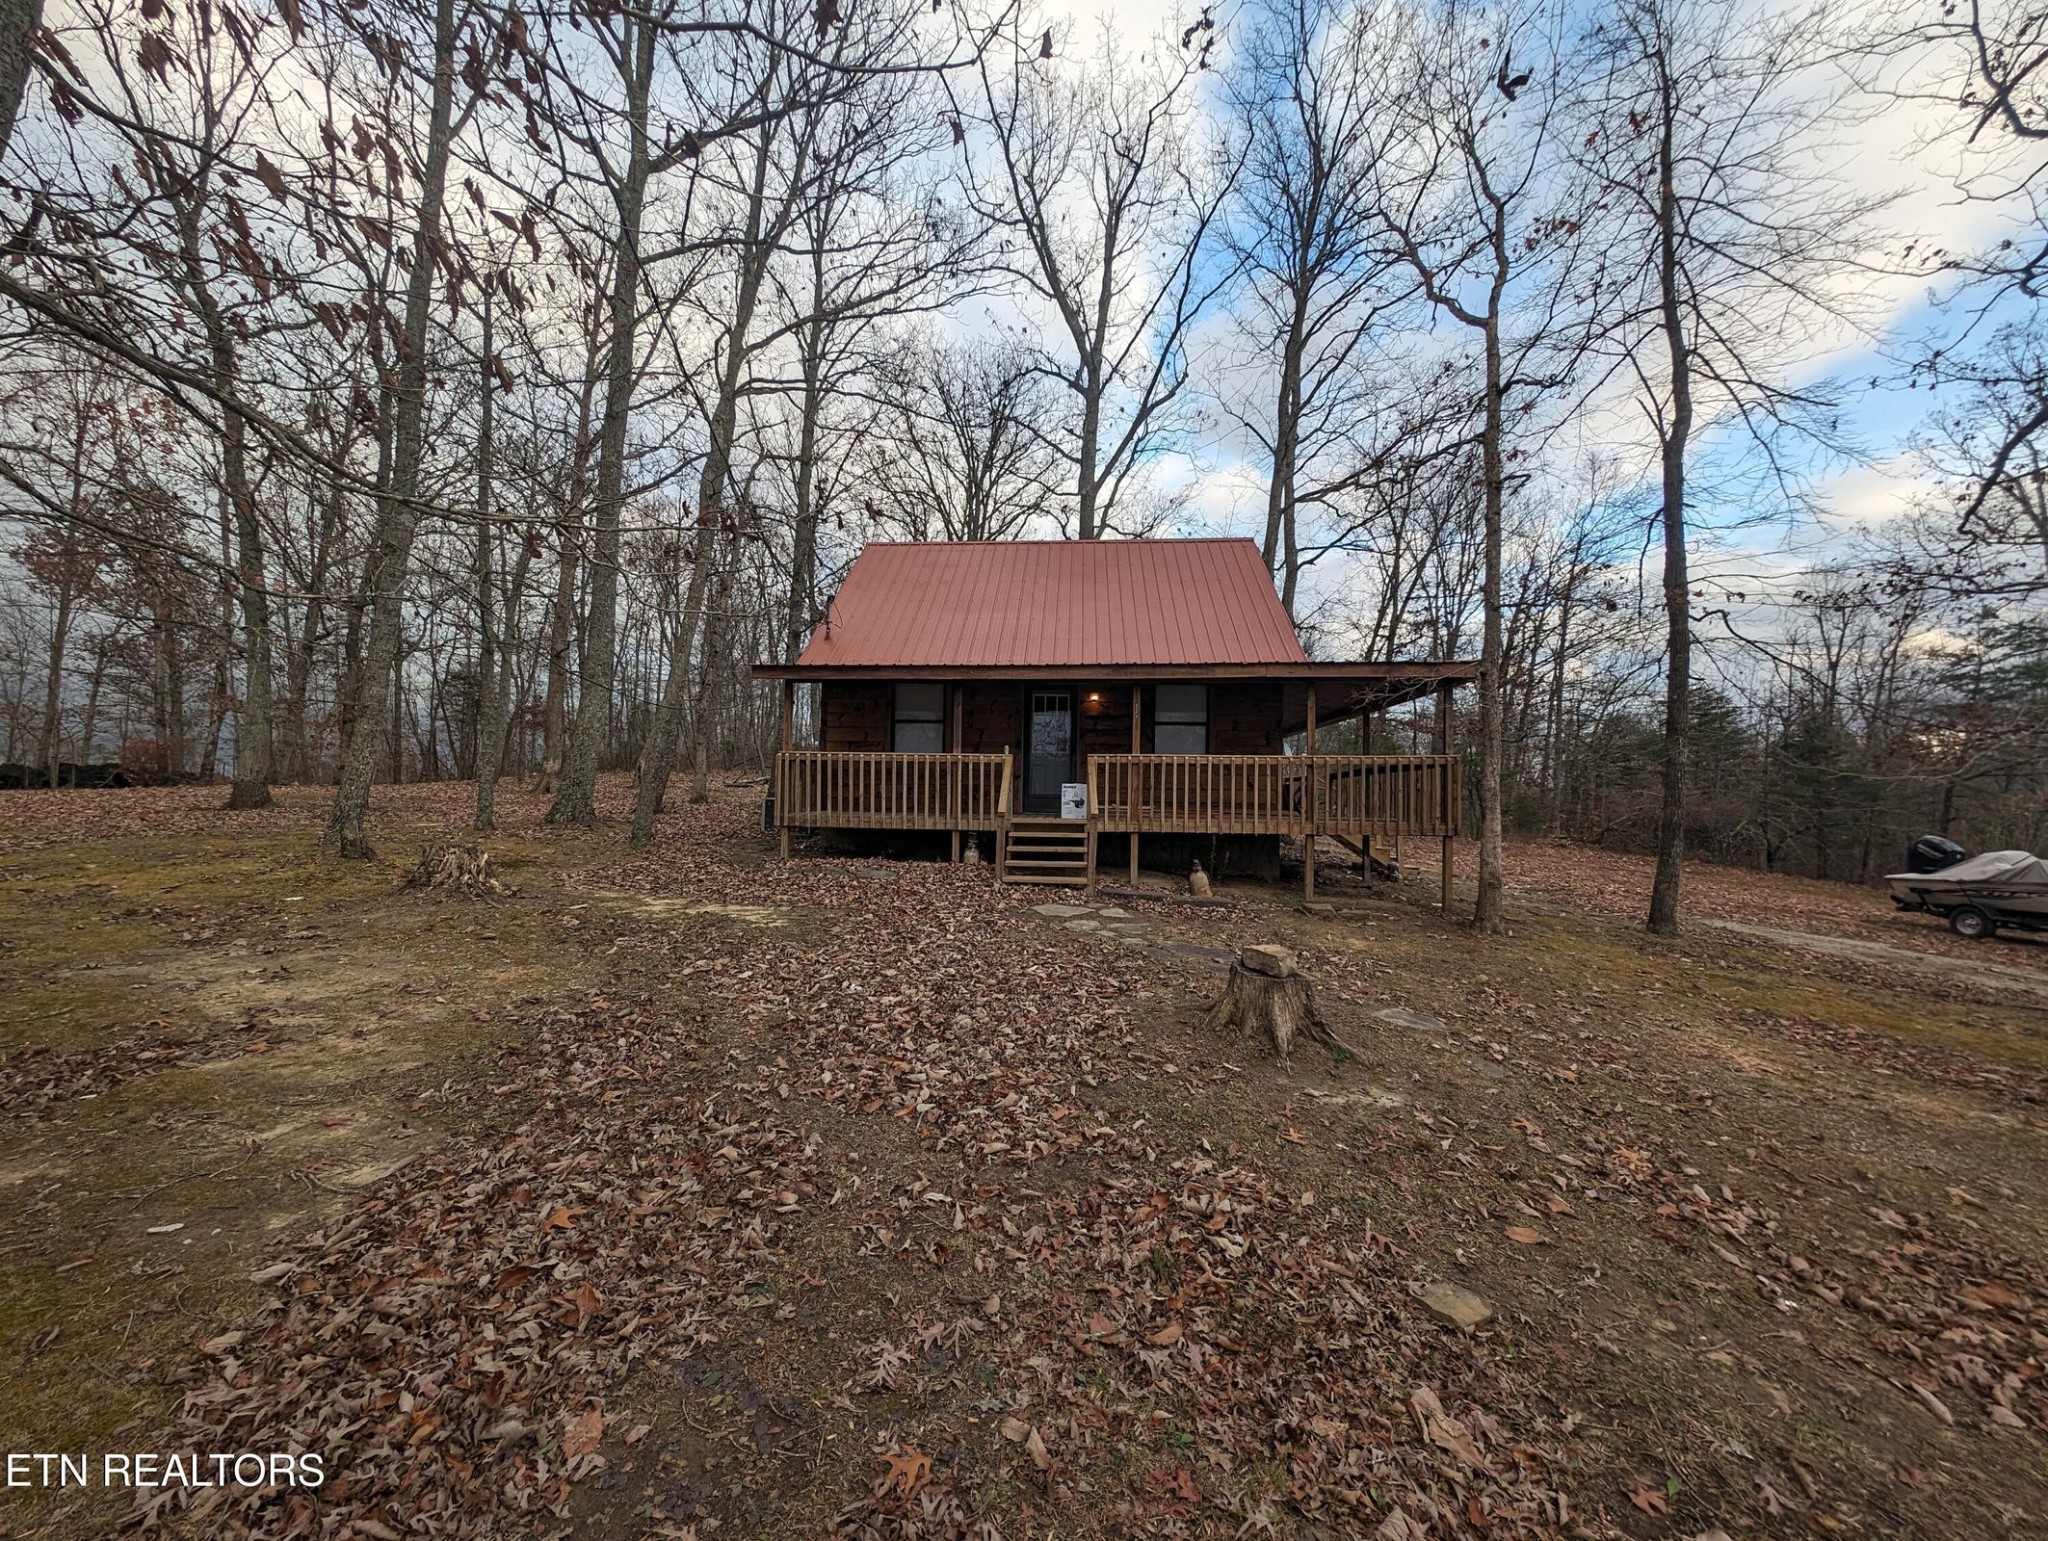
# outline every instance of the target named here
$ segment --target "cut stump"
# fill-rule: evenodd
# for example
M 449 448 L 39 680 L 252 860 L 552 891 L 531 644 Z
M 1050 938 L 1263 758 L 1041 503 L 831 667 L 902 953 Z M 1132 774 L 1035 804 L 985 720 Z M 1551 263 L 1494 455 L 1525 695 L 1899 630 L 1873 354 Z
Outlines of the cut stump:
M 1293 952 L 1281 946 L 1262 945 L 1242 948 L 1230 970 L 1224 991 L 1207 1016 L 1208 1029 L 1255 1036 L 1268 1044 L 1282 1061 L 1289 1060 L 1296 1037 L 1307 1037 L 1341 1059 L 1352 1053 L 1324 1023 L 1316 1006 L 1312 983 L 1298 968 Z

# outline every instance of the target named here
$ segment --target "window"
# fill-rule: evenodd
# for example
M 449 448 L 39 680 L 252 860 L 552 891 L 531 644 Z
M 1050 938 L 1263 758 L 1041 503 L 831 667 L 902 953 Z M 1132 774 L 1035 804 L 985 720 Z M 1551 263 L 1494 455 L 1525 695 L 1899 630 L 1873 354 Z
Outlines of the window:
M 941 683 L 906 683 L 895 686 L 892 746 L 895 752 L 943 753 L 945 747 L 945 686 Z
M 1163 683 L 1155 687 L 1155 752 L 1163 754 L 1207 754 L 1208 701 L 1207 686 L 1201 684 Z

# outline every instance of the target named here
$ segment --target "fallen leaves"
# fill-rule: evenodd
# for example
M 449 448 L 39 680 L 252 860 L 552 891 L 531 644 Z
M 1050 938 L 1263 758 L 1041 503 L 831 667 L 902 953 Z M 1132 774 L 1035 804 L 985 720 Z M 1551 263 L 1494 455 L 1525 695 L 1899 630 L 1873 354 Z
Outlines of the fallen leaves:
M 1465 1423 L 1449 1414 L 1431 1387 L 1416 1387 L 1410 1394 L 1409 1405 L 1425 1437 L 1433 1444 L 1453 1455 L 1464 1467 L 1484 1470 L 1487 1464 L 1473 1440 L 1472 1433 Z
M 931 1456 L 913 1448 L 882 1451 L 886 1471 L 875 1481 L 874 1490 L 877 1497 L 907 1500 L 930 1480 L 932 1465 Z
M 1157 1116 L 1158 1098 L 1192 1084 L 1185 1055 L 1166 1057 L 1137 1004 L 1179 965 L 1109 950 L 1074 968 L 1071 937 L 1017 922 L 1023 898 L 944 865 L 905 866 L 879 885 L 832 861 L 742 865 L 736 798 L 667 823 L 657 852 L 569 882 L 687 899 L 689 921 L 583 917 L 622 977 L 574 1010 L 500 1013 L 509 1048 L 492 1074 L 533 1101 L 501 1143 L 450 1146 L 253 1275 L 278 1291 L 225 1357 L 187 1366 L 182 1432 L 196 1442 L 349 1426 L 349 1480 L 321 1496 L 323 1529 L 470 1536 L 549 1528 L 607 1437 L 601 1402 L 628 1368 L 717 1341 L 739 1359 L 787 1313 L 831 1313 L 834 1255 L 813 1250 L 827 1232 L 872 1276 L 932 1282 L 829 1347 L 818 1407 L 887 1431 L 880 1479 L 849 1439 L 835 1534 L 863 1538 L 988 1535 L 965 1495 L 987 1486 L 1116 1517 L 1119 1533 L 1297 1530 L 1411 1541 L 1448 1529 L 1538 1539 L 1583 1521 L 1569 1419 L 1529 1395 L 1532 1302 L 1499 1334 L 1467 1339 L 1431 1325 L 1409 1288 L 1445 1262 L 1441 1232 L 1395 1198 L 1366 1220 L 1338 1160 L 1376 1161 L 1377 1114 L 1320 1105 L 1252 1152 Z M 1862 1331 L 1858 1345 L 1987 1441 L 2042 1422 L 2038 1276 L 1957 1227 L 1978 1209 L 1870 1190 L 1857 1254 L 1800 1233 L 1800 1213 L 1763 1174 L 1701 1176 L 1666 1135 L 1621 1113 L 1626 1074 L 1604 1045 L 1524 1046 L 1492 1021 L 1470 1046 L 1516 1042 L 1511 1075 L 1556 1095 L 1488 1126 L 1455 1107 L 1413 1110 L 1426 1154 L 1395 1177 L 1438 1171 L 1484 1267 L 1494 1226 L 1521 1247 L 1552 1244 L 1539 1226 L 1568 1215 L 1593 1262 L 1603 1230 L 1639 1226 L 1717 1290 L 1757 1292 L 1770 1329 L 1805 1327 L 1832 1308 Z M 820 1161 L 818 1128 L 890 1151 L 851 1177 Z M 225 1504 L 205 1520 L 230 1536 L 289 1517 Z M 653 1464 L 670 1429 L 638 1423 L 616 1443 Z M 699 1006 L 725 1035 L 706 1052 L 687 1016 Z M 789 925 L 744 925 L 729 909 L 771 906 Z M 643 980 L 660 989 L 661 1013 L 634 1003 Z M 1116 1462 L 1157 1458 L 1117 1486 Z M 1620 1508 L 1612 1476 L 1594 1502 Z
M 1639 1484 L 1629 1493 L 1629 1503 L 1644 1513 L 1654 1516 L 1663 1516 L 1670 1514 L 1670 1503 L 1663 1488 L 1647 1484 Z
M 602 1403 L 595 1403 L 568 1418 L 561 1444 L 563 1456 L 572 1461 L 595 1453 L 601 1444 L 605 1425 L 605 1416 Z
M 257 1314 L 230 1358 L 192 1379 L 183 1402 L 182 1435 L 198 1443 L 267 1438 L 282 1448 L 300 1441 L 296 1430 L 353 1430 L 346 1476 L 323 1491 L 321 1508 L 335 1526 L 409 1525 L 425 1514 L 448 1536 L 496 1532 L 501 1513 L 564 1514 L 571 1480 L 602 1465 L 603 1391 L 653 1344 L 688 1349 L 744 1305 L 750 1280 L 781 1248 L 782 1194 L 816 1192 L 816 1140 L 786 1122 L 740 1115 L 677 1079 L 665 1097 L 627 1102 L 608 1090 L 616 1081 L 657 1082 L 689 1066 L 689 1045 L 667 1020 L 614 1002 L 602 1010 L 544 1013 L 532 1045 L 511 1050 L 508 1068 L 541 1097 L 538 1113 L 503 1139 L 435 1151 L 359 1200 L 343 1217 L 258 1273 L 265 1283 L 299 1282 Z M 243 1535 L 260 1524 L 264 1495 L 227 1494 L 213 1503 L 210 1533 Z M 364 1404 L 362 1387 L 395 1384 L 406 1394 Z M 151 1514 L 189 1499 L 167 1490 L 143 1500 Z M 544 1454 L 535 1430 L 560 1429 L 559 1460 Z

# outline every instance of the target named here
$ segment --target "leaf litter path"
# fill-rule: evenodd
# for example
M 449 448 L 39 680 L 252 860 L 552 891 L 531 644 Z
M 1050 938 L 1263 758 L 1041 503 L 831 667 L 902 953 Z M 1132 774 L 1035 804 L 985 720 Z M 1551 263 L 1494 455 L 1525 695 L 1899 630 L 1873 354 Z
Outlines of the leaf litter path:
M 1888 949 L 1891 956 L 1862 955 L 1906 969 L 1919 968 L 1929 955 L 2007 977 L 2019 972 L 2048 983 L 2048 938 L 2007 932 L 1994 943 L 1954 937 L 1937 919 L 1897 909 L 1881 886 L 1815 879 L 1693 860 L 1683 867 L 1683 903 L 1687 919 L 1767 929 L 1803 938 L 1798 945 L 1825 950 L 1806 938 L 1852 940 Z M 1654 862 L 1648 857 L 1583 845 L 1523 838 L 1506 842 L 1505 863 L 1510 889 L 1570 906 L 1575 912 L 1604 914 L 1638 925 L 1647 908 Z M 1456 865 L 1461 882 L 1476 880 L 1477 842 L 1461 842 Z
M 1982 1514 L 1974 1533 L 2023 1533 L 2043 1422 L 2044 1275 L 1965 1211 L 1781 1157 L 1765 1105 L 1791 1099 L 1710 1080 L 1694 1023 L 1623 1008 L 1624 1035 L 1600 986 L 1546 986 L 1525 948 L 1513 987 L 1474 971 L 1469 944 L 1394 905 L 1376 945 L 1260 901 L 1173 919 L 1186 942 L 1295 941 L 1353 1042 L 1398 998 L 1418 1000 L 1362 1072 L 1285 1072 L 1191 1030 L 1211 981 L 1198 963 L 1101 944 L 1040 921 L 981 874 L 937 866 L 761 861 L 742 796 L 670 816 L 655 855 L 583 873 L 582 930 L 615 966 L 610 988 L 540 1019 L 467 1095 L 531 1106 L 506 1139 L 448 1144 L 259 1271 L 275 1300 L 209 1341 L 190 1372 L 181 1438 L 201 1447 L 289 1440 L 332 1452 L 321 1500 L 207 1500 L 161 1517 L 192 1533 L 971 1536 L 1000 1534 L 1473 1535 L 1926 1532 L 1928 1515 Z M 1513 1302 L 1510 1324 L 1463 1337 L 1418 1307 L 1411 1287 L 1444 1272 Z M 1682 1404 L 1713 1377 L 1771 1385 L 1779 1410 Z M 1698 1154 L 1699 1114 L 1753 1144 L 1746 1176 Z M 1443 970 L 1421 997 L 1383 960 L 1419 951 Z M 1868 1448 L 1900 1454 L 1891 1488 L 1873 1487 Z
M 611 950 L 647 997 L 603 996 L 548 1018 L 484 1091 L 539 1099 L 512 1137 L 486 1150 L 452 1144 L 261 1271 L 279 1294 L 251 1323 L 215 1338 L 186 1398 L 182 1438 L 252 1448 L 283 1440 L 330 1449 L 336 1476 L 319 1499 L 210 1497 L 166 1520 L 216 1534 L 499 1534 L 578 1517 L 573 1484 L 633 1459 L 632 1429 L 602 1406 L 623 1380 L 709 1381 L 736 1357 L 794 1422 L 855 1424 L 765 1532 L 957 1537 L 1060 1527 L 1095 1534 L 1259 1531 L 1307 1518 L 1393 1538 L 1477 1525 L 1498 1536 L 1557 1535 L 1576 1512 L 1558 1486 L 1569 1463 L 1560 1420 L 1535 1405 L 1491 1343 L 1459 1341 L 1413 1303 L 1385 1239 L 1241 1149 L 1161 1126 L 1121 1103 L 1114 1089 L 1177 1078 L 1132 1032 L 1132 1014 L 1161 993 L 1161 963 L 1109 953 L 1042 924 L 980 874 L 931 865 L 868 881 L 841 862 L 738 866 L 749 809 L 736 798 L 676 820 L 657 857 L 589 874 L 589 888 L 709 905 L 643 928 L 614 900 Z M 651 1458 L 669 1485 L 603 1528 L 670 1536 L 740 1517 L 702 1457 Z M 842 1310 L 840 1270 L 895 1283 L 893 1307 L 867 1325 Z M 810 1406 L 777 1375 L 798 1362 L 816 1381 Z M 789 909 L 795 924 L 763 926 L 726 907 Z
M 1852 938 L 1812 934 L 1709 917 L 1697 922 L 1706 926 L 1845 959 L 1876 964 L 1890 968 L 1934 972 L 1961 983 L 1976 984 L 2048 998 L 2048 970 L 2030 970 L 1985 960 L 1982 956 L 1966 959 Z

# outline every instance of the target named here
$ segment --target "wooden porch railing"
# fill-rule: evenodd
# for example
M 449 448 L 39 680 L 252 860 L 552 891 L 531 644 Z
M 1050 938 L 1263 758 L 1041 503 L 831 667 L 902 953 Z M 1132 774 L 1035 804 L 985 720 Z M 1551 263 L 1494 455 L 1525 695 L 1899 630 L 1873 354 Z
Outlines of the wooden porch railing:
M 1340 835 L 1355 841 L 1374 835 L 1455 836 L 1459 809 L 1459 762 L 1452 756 L 1092 755 L 1088 767 L 1091 816 L 1101 832 L 1309 835 Z
M 1411 835 L 1449 837 L 1459 833 L 1461 798 L 1461 761 L 1455 756 L 1318 756 L 1303 757 L 1315 832 L 1357 840 L 1372 836 Z
M 1096 755 L 1087 761 L 1091 822 L 1098 832 L 1341 836 L 1355 842 L 1371 836 L 1452 836 L 1457 833 L 1460 802 L 1459 761 L 1454 756 Z M 1013 802 L 1013 757 L 1007 754 L 887 753 L 793 750 L 778 755 L 775 771 L 777 822 L 781 828 L 840 828 L 996 830 Z
M 776 820 L 780 828 L 867 828 L 957 830 L 995 830 L 1010 799 L 1012 757 L 1006 754 L 899 753 L 793 750 L 778 754 L 775 773 Z
M 1088 760 L 1091 814 L 1099 831 L 1161 833 L 1300 834 L 1303 778 L 1298 761 L 1281 755 L 1096 755 Z

